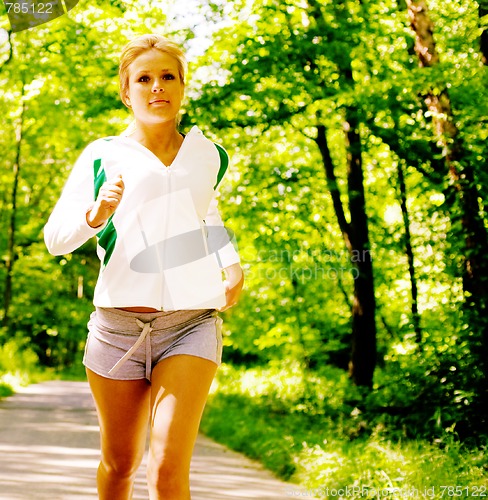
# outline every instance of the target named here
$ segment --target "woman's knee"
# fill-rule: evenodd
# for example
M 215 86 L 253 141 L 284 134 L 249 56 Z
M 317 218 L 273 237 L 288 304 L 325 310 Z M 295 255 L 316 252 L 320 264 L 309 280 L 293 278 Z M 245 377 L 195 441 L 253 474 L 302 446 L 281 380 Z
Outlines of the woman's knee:
M 147 471 L 147 478 L 150 491 L 159 495 L 155 498 L 168 498 L 182 500 L 190 499 L 189 480 L 189 470 L 176 462 L 164 459 L 159 461 L 149 460 Z
M 122 479 L 128 479 L 134 477 L 142 461 L 142 456 L 140 456 L 136 453 L 132 454 L 124 453 L 102 453 L 102 457 L 101 464 L 106 474 Z

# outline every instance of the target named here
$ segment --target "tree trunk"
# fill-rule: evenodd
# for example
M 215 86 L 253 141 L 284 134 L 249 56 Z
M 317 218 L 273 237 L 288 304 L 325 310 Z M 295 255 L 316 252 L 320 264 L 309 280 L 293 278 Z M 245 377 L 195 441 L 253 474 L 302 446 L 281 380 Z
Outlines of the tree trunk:
M 422 333 L 420 323 L 420 316 L 418 310 L 418 293 L 414 261 L 413 249 L 411 241 L 410 224 L 410 219 L 407 204 L 407 194 L 403 168 L 400 160 L 397 165 L 397 173 L 399 185 L 400 204 L 401 208 L 405 232 L 405 251 L 407 256 L 409 273 L 411 285 L 411 296 L 412 300 L 411 305 L 412 320 L 416 337 L 416 341 L 420 346 L 422 339 Z
M 363 181 L 360 138 L 357 128 L 358 124 L 355 115 L 350 111 L 345 122 L 346 134 L 349 148 L 348 167 L 348 181 L 349 211 L 351 215 L 351 221 L 347 223 L 326 135 L 326 128 L 322 125 L 317 126 L 317 135 L 315 139 L 321 153 L 329 190 L 331 194 L 337 219 L 356 274 L 354 281 L 354 295 L 352 309 L 352 347 L 349 367 L 350 375 L 356 385 L 361 386 L 371 387 L 376 363 L 376 337 L 374 288 L 372 264 L 369 243 Z
M 374 280 L 367 219 L 363 176 L 361 146 L 359 130 L 359 122 L 355 109 L 347 107 L 344 125 L 347 143 L 348 159 L 348 170 L 347 175 L 349 208 L 351 221 L 349 225 L 350 240 L 352 244 L 352 261 L 358 272 L 354 280 L 354 298 L 352 310 L 353 323 L 351 360 L 349 366 L 351 377 L 356 384 L 371 387 L 376 363 L 376 327 L 375 318 L 376 304 L 374 290 Z
M 16 136 L 16 154 L 13 166 L 13 179 L 11 195 L 11 209 L 7 240 L 6 264 L 6 272 L 4 294 L 4 314 L 2 322 L 2 326 L 7 327 L 9 323 L 9 312 L 12 296 L 12 290 L 13 268 L 16 256 L 15 246 L 17 199 L 17 195 L 20 172 L 21 149 L 25 109 L 24 97 L 25 87 L 24 81 L 22 83 L 21 96 L 20 100 L 21 104 L 20 119 Z

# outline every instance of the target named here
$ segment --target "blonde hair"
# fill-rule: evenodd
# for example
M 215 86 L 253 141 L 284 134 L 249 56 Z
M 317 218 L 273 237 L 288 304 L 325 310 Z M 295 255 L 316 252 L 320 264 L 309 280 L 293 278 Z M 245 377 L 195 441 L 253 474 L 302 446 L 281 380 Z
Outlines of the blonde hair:
M 173 57 L 177 62 L 179 76 L 182 84 L 184 84 L 187 65 L 184 52 L 177 44 L 167 39 L 160 35 L 154 34 L 144 34 L 130 41 L 123 49 L 120 58 L 119 70 L 120 96 L 123 104 L 129 107 L 126 101 L 129 88 L 129 67 L 139 55 L 151 49 L 156 49 Z

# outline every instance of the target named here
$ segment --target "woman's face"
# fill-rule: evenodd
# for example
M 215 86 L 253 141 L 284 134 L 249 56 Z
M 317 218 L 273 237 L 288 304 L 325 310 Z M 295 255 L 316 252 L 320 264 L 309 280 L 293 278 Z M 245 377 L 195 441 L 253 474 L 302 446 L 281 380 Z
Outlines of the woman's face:
M 127 102 L 130 106 L 137 121 L 150 125 L 165 123 L 171 121 L 176 122 L 184 94 L 184 85 L 179 76 L 177 59 L 168 54 L 155 49 L 150 49 L 137 57 L 129 67 L 129 87 L 127 95 Z

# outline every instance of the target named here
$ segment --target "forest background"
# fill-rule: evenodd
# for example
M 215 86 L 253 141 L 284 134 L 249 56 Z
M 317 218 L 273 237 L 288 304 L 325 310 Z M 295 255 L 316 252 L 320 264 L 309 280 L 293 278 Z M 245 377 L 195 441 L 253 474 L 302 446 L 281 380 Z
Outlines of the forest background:
M 197 125 L 231 153 L 232 165 L 223 185 L 220 206 L 228 227 L 235 232 L 246 275 L 245 292 L 239 305 L 225 314 L 225 360 L 205 415 L 203 431 L 260 460 L 281 476 L 303 483 L 317 496 L 327 496 L 325 489 L 368 485 L 358 498 L 373 498 L 381 488 L 393 497 L 414 487 L 420 498 L 432 497 L 426 488 L 446 486 L 446 496 L 486 496 L 486 409 L 488 381 L 487 137 L 488 133 L 488 2 L 467 0 L 354 0 L 118 1 L 83 0 L 66 15 L 36 28 L 12 34 L 6 14 L 0 20 L 0 97 L 2 166 L 0 172 L 0 378 L 6 387 L 20 374 L 36 371 L 79 375 L 92 294 L 98 271 L 93 240 L 71 255 L 51 257 L 44 247 L 42 229 L 78 154 L 92 139 L 120 133 L 131 120 L 118 97 L 117 64 L 121 47 L 136 33 L 159 32 L 184 45 L 191 63 L 181 130 Z

